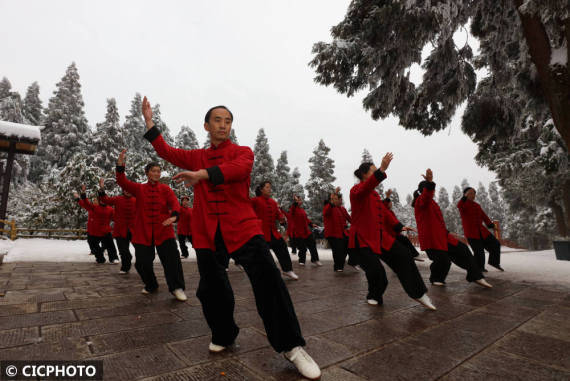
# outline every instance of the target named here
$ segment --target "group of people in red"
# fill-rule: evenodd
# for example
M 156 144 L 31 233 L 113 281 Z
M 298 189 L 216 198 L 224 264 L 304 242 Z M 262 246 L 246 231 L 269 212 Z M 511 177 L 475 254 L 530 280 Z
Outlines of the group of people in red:
M 147 183 L 130 182 L 125 175 L 126 149 L 120 153 L 116 169 L 116 181 L 123 191 L 121 196 L 107 197 L 102 180 L 98 197 L 89 202 L 83 185 L 81 194 L 74 193 L 78 203 L 89 212 L 88 241 L 99 263 L 104 262 L 103 249 L 107 249 L 110 262 L 118 263 L 112 238 L 116 239 L 122 264 L 121 273 L 128 273 L 131 261 L 129 242 L 135 247 L 135 267 L 144 284 L 143 293 L 155 293 L 159 287 L 152 266 L 156 251 L 162 264 L 169 290 L 180 301 L 186 300 L 183 271 L 173 228 L 174 223 L 178 224 L 178 238 L 183 258 L 188 256 L 186 242 L 190 241 L 195 251 L 200 278 L 196 294 L 201 303 L 204 316 L 211 330 L 210 353 L 222 352 L 234 343 L 239 333 L 234 317 L 235 302 L 227 271 L 229 256 L 245 271 L 251 283 L 258 312 L 263 322 L 271 346 L 294 364 L 302 375 L 310 379 L 318 379 L 321 374 L 320 368 L 304 349 L 305 343 L 290 295 L 281 275 L 297 280 L 286 243 L 275 224 L 287 222 L 287 234 L 298 251 L 299 265 L 304 266 L 308 249 L 314 266 L 321 266 L 314 236 L 309 228 L 312 224 L 302 207 L 302 199 L 296 195 L 289 210 L 283 210 L 271 196 L 271 183 L 265 180 L 256 188 L 256 198 L 249 198 L 250 178 L 254 157 L 251 148 L 232 143 L 229 138 L 234 114 L 225 106 L 214 106 L 205 114 L 204 127 L 210 136 L 211 146 L 205 149 L 185 150 L 169 146 L 152 120 L 152 109 L 145 96 L 142 110 L 147 129 L 144 137 L 151 143 L 159 157 L 182 169 L 173 179 L 194 189 L 193 209 L 188 206 L 189 198 L 183 197 L 181 207 L 172 189 L 160 181 L 160 164 L 153 162 L 146 166 Z M 365 272 L 368 283 L 367 303 L 379 306 L 388 283 L 382 261 L 394 271 L 407 294 L 429 309 L 435 310 L 415 261 L 419 253 L 402 232 L 415 230 L 400 223 L 392 211 L 389 196 L 383 201 L 375 189 L 385 178 L 394 155 L 388 153 L 383 157 L 379 169 L 372 163 L 362 163 L 354 173 L 359 181 L 350 191 L 351 214 L 344 208 L 339 188 L 330 194 L 323 208 L 325 235 L 332 249 L 335 271 L 343 271 L 346 257 L 350 266 Z M 465 190 L 463 199 L 458 204 L 467 238 L 477 257 L 446 228 L 439 206 L 433 199 L 435 188 L 432 171 L 428 169 L 414 194 L 414 207 L 420 246 L 432 261 L 430 281 L 434 286 L 444 286 L 451 262 L 467 270 L 467 280 L 488 288 L 492 287 L 483 277 L 484 249 L 491 252 L 489 264 L 500 269 L 500 245 L 482 224 L 492 228 L 492 223 L 474 200 L 475 192 L 471 187 Z M 269 250 L 274 252 L 281 268 L 279 272 Z M 111 237 L 111 217 L 115 221 Z

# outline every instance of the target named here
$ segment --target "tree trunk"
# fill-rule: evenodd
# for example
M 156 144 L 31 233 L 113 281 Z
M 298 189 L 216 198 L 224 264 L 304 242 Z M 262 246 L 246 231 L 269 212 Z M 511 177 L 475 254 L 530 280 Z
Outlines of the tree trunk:
M 563 192 L 562 197 L 565 215 L 566 219 L 567 235 L 570 235 L 570 231 L 568 231 L 568 228 L 570 228 L 570 180 L 566 180 L 565 184 L 564 184 L 562 192 Z
M 564 212 L 561 206 L 554 201 L 553 200 L 548 203 L 548 204 L 555 216 L 557 224 L 559 234 L 563 237 L 567 236 L 568 235 L 567 226 L 564 216 Z
M 565 143 L 567 150 L 570 146 L 570 68 L 568 59 L 565 69 L 552 70 L 550 66 L 551 52 L 551 46 L 545 28 L 538 15 L 526 14 L 520 13 L 519 8 L 523 2 L 522 0 L 513 0 L 521 21 L 524 36 L 527 43 L 532 62 L 536 65 L 539 80 L 543 94 L 548 103 L 554 124 Z M 565 32 L 567 45 L 570 37 L 570 19 L 565 21 L 566 28 Z M 566 54 L 570 55 L 570 48 Z

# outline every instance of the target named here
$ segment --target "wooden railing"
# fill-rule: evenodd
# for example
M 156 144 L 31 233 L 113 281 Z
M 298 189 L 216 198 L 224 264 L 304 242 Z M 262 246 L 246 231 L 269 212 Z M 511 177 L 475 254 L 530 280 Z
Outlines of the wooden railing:
M 17 237 L 17 232 L 15 220 L 9 220 L 11 221 L 5 220 L 0 220 L 0 223 L 4 224 L 2 229 L 0 229 L 0 234 L 6 234 L 11 240 L 15 240 Z
M 87 231 L 84 229 L 52 229 L 30 228 L 17 228 L 15 220 L 0 220 L 0 223 L 4 223 L 4 228 L 0 230 L 0 234 L 5 235 L 11 240 L 15 240 L 18 238 L 36 238 L 59 239 L 69 239 L 73 240 L 80 239 L 87 239 Z

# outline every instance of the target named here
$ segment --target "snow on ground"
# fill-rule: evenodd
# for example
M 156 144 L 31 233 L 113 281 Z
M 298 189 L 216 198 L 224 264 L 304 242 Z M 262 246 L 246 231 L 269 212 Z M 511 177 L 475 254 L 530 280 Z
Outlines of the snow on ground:
M 570 261 L 557 261 L 553 250 L 549 250 L 533 252 L 507 248 L 503 248 L 501 264 L 506 271 L 502 273 L 487 265 L 489 271 L 488 276 L 502 279 L 540 283 L 545 286 L 564 287 L 570 287 Z M 0 254 L 7 252 L 4 262 L 94 262 L 94 257 L 89 255 L 90 251 L 86 241 L 82 240 L 71 241 L 46 239 L 19 239 L 15 241 L 0 240 Z M 319 255 L 321 260 L 332 260 L 332 253 L 330 249 L 319 248 Z M 417 262 L 422 272 L 429 271 L 430 260 L 422 253 L 421 257 L 425 259 L 425 262 Z M 195 261 L 195 252 L 189 246 L 190 258 L 185 260 Z M 297 261 L 296 256 L 292 256 L 293 261 Z M 131 251 L 134 255 L 134 249 L 131 245 Z M 307 262 L 311 255 L 307 254 Z

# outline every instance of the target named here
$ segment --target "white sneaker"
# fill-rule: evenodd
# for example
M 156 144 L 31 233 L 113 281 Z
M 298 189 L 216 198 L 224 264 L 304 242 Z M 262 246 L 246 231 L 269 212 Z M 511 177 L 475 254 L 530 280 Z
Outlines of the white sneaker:
M 444 286 L 446 285 L 442 282 L 433 282 L 432 285 L 439 286 Z
M 115 259 L 111 261 L 110 264 L 118 264 L 120 261 L 117 259 Z
M 228 272 L 229 272 L 229 268 L 225 268 L 225 271 Z
M 367 303 L 370 305 L 377 305 L 379 304 L 377 300 L 371 299 L 367 299 Z
M 283 272 L 283 276 L 284 275 L 294 280 L 298 280 L 299 278 L 293 271 L 289 271 L 287 272 Z
M 293 363 L 298 370 L 301 375 L 311 380 L 318 380 L 321 376 L 321 371 L 319 367 L 316 363 L 306 352 L 301 346 L 297 346 L 290 351 L 284 353 L 284 358 Z
M 120 269 L 119 274 L 125 275 L 123 274 L 128 274 L 128 272 L 126 271 L 121 270 Z
M 338 270 L 334 270 L 337 272 L 343 272 L 343 269 L 336 269 Z
M 414 257 L 414 260 L 420 262 L 424 262 L 425 260 L 421 258 L 417 257 Z
M 305 263 L 301 262 L 299 262 L 299 266 L 305 266 Z
M 144 287 L 141 292 L 141 293 L 146 295 L 150 294 L 149 290 L 148 292 Z
M 482 278 L 482 279 L 477 280 L 474 282 L 481 286 L 487 288 L 492 288 L 493 286 L 486 281 L 486 280 Z
M 316 262 L 312 262 L 312 265 L 320 267 L 321 265 L 322 267 L 322 263 L 319 261 L 314 261 Z
M 433 305 L 431 300 L 427 294 L 423 294 L 421 298 L 415 299 L 417 301 L 421 304 L 425 306 L 428 309 L 434 311 L 438 309 Z
M 183 290 L 179 288 L 180 289 L 175 289 L 172 293 L 175 297 L 177 300 L 182 301 L 186 301 L 187 299 L 187 297 Z
M 217 345 L 211 342 L 210 343 L 208 348 L 210 352 L 214 353 L 218 353 L 223 351 L 226 350 L 226 347 L 224 346 Z

